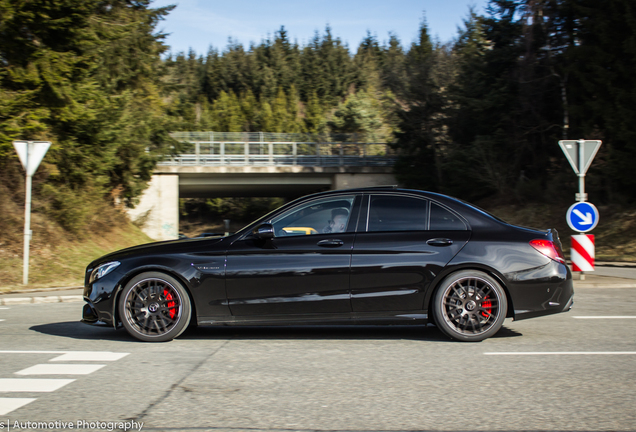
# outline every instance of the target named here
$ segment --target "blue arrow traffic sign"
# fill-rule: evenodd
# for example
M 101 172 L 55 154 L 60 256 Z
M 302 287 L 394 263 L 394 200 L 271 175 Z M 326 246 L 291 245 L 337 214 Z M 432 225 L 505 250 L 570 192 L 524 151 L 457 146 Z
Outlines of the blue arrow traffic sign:
M 570 206 L 565 217 L 570 228 L 573 230 L 581 233 L 590 231 L 597 226 L 599 219 L 599 213 L 596 207 L 592 204 L 588 202 L 578 202 Z

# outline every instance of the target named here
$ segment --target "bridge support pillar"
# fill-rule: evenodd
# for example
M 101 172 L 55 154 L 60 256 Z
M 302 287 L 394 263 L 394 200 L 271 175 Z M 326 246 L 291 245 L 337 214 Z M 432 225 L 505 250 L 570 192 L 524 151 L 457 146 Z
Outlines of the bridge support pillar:
M 178 238 L 179 220 L 179 174 L 156 174 L 153 175 L 148 187 L 141 196 L 139 204 L 133 209 L 128 209 L 128 215 L 134 223 L 141 227 L 142 231 L 154 240 L 169 240 Z
M 342 189 L 389 185 L 397 185 L 397 181 L 394 174 L 388 173 L 356 173 L 352 174 L 342 173 L 336 173 L 333 177 L 332 188 L 333 190 Z

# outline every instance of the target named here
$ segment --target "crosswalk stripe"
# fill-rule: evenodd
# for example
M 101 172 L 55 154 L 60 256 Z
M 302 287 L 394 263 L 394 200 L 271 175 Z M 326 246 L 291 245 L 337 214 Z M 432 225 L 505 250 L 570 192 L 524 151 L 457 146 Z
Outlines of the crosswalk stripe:
M 78 351 L 71 351 L 50 360 L 54 362 L 61 361 L 116 361 L 130 354 L 128 353 L 102 352 L 94 352 L 88 351 L 84 352 Z
M 106 365 L 92 364 L 39 364 L 34 366 L 24 369 L 15 373 L 17 375 L 86 375 L 96 371 L 104 367 Z
M 0 415 L 5 415 L 12 411 L 13 411 L 27 404 L 36 400 L 35 398 L 0 398 Z
M 107 352 L 93 351 L 59 351 L 37 350 L 0 350 L 0 355 L 5 354 L 59 354 L 59 356 L 52 359 L 49 361 L 116 361 L 130 354 L 128 353 Z
M 60 351 L 40 350 L 0 350 L 0 354 L 63 354 L 69 352 L 67 351 Z
M 76 380 L 73 379 L 40 379 L 18 378 L 4 378 L 0 380 L 0 392 L 52 392 Z
M 63 364 L 57 362 L 76 362 L 83 361 L 94 362 L 98 361 L 105 362 L 111 362 L 116 361 L 130 354 L 105 351 L 73 351 L 51 350 L 0 350 L 0 356 L 11 354 L 50 354 L 57 355 L 48 362 L 56 362 L 38 364 L 14 373 L 19 376 L 56 375 L 87 375 L 107 366 L 103 364 L 87 364 L 69 363 Z M 61 379 L 51 378 L 47 379 L 29 378 L 0 378 L 0 393 L 42 393 L 55 391 L 75 381 L 75 379 Z M 5 415 L 36 400 L 36 398 L 24 398 L 0 397 L 0 416 Z

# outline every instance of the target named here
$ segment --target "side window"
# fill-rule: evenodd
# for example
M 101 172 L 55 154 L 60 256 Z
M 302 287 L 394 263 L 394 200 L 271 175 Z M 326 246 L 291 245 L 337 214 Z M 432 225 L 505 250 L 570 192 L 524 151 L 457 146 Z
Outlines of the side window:
M 325 233 L 334 233 L 345 232 L 348 226 L 355 196 L 344 196 L 332 197 L 316 200 L 297 206 L 278 216 L 272 220 L 276 237 L 288 236 L 311 235 Z
M 400 231 L 427 230 L 427 200 L 412 197 L 398 196 L 387 196 L 377 195 L 370 198 L 368 225 L 368 231 Z
M 430 220 L 430 230 L 466 230 L 467 228 L 465 224 L 459 217 L 442 207 L 434 203 L 431 203 Z

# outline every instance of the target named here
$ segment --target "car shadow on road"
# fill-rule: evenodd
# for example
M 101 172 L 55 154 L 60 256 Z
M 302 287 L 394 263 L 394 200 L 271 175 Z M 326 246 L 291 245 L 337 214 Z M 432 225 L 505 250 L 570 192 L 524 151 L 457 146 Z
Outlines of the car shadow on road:
M 225 326 L 202 326 L 189 329 L 177 339 L 182 340 L 222 340 L 227 339 L 252 340 L 283 339 L 314 340 L 328 339 L 341 340 L 389 340 L 400 339 L 439 342 L 453 342 L 439 330 L 435 325 L 430 325 L 360 326 Z M 102 340 L 128 342 L 138 342 L 122 328 L 116 330 L 111 327 L 91 326 L 75 321 L 45 324 L 33 326 L 29 329 L 46 335 L 86 340 Z M 522 334 L 505 326 L 492 338 L 509 338 L 521 336 Z
M 36 332 L 52 336 L 65 337 L 74 339 L 89 340 L 103 340 L 112 341 L 133 342 L 137 340 L 133 338 L 122 328 L 116 330 L 111 327 L 103 326 L 93 326 L 82 323 L 78 321 L 72 321 L 68 322 L 62 322 L 38 325 L 33 326 L 28 329 Z
M 454 342 L 444 334 L 435 326 L 430 324 L 428 325 L 407 325 L 375 326 L 360 325 L 352 326 L 260 326 L 222 327 L 201 327 L 191 328 L 178 338 L 182 340 L 209 339 L 238 339 L 243 340 L 262 339 L 298 339 L 309 340 L 313 339 L 356 340 L 388 340 L 401 339 L 440 342 Z M 504 326 L 493 338 L 506 338 L 522 336 L 522 334 Z

